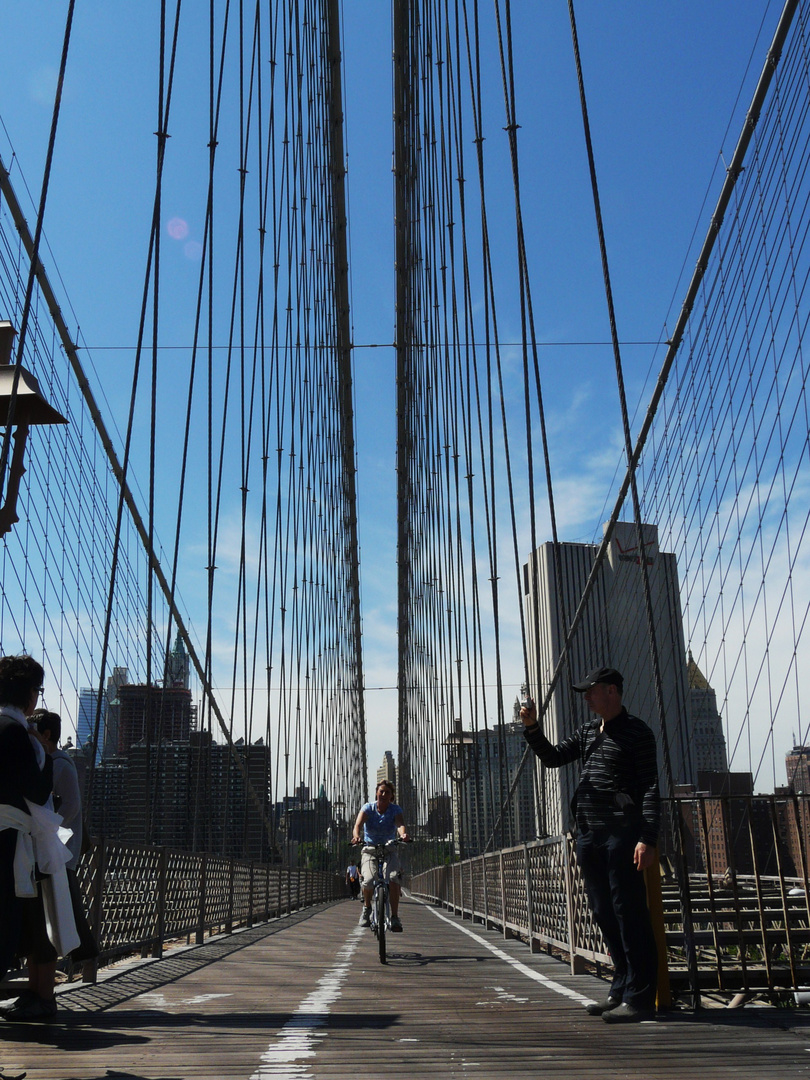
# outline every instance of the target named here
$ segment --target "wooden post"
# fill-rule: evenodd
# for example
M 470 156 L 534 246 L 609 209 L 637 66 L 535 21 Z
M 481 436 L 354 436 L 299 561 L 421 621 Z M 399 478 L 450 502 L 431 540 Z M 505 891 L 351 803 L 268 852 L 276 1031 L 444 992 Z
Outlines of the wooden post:
M 523 844 L 526 905 L 527 917 L 527 927 L 530 951 L 534 953 L 538 951 L 540 947 L 535 938 L 532 902 L 532 888 L 531 875 L 529 861 L 529 852 L 528 845 L 525 841 Z
M 661 873 L 658 849 L 654 848 L 655 856 L 652 865 L 644 871 L 649 910 L 658 953 L 658 975 L 657 1008 L 669 1008 L 672 1003 L 668 964 L 661 883 Z
M 571 974 L 575 975 L 584 974 L 586 970 L 585 960 L 576 952 L 577 944 L 577 929 L 574 914 L 574 889 L 575 885 L 574 874 L 571 858 L 571 844 L 567 835 L 562 837 L 564 875 L 566 894 L 566 910 L 569 940 Z

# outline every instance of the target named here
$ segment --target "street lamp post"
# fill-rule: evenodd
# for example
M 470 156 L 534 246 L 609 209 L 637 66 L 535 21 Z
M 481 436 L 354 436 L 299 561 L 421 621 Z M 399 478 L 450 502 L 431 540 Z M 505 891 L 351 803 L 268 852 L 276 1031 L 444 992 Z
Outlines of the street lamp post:
M 470 756 L 475 737 L 470 733 L 462 731 L 462 720 L 457 718 L 454 721 L 454 730 L 447 738 L 444 743 L 447 753 L 447 773 L 454 785 L 455 801 L 453 828 L 456 835 L 459 858 L 463 860 L 465 856 L 464 847 L 464 786 L 470 775 Z
M 16 510 L 20 481 L 25 472 L 24 457 L 29 428 L 32 425 L 64 424 L 69 422 L 49 405 L 40 392 L 36 378 L 24 368 L 10 364 L 13 341 L 16 331 L 9 321 L 0 321 L 0 424 L 8 425 L 10 420 L 15 425 L 14 448 L 9 468 L 4 500 L 0 510 L 0 536 L 7 534 L 19 519 Z

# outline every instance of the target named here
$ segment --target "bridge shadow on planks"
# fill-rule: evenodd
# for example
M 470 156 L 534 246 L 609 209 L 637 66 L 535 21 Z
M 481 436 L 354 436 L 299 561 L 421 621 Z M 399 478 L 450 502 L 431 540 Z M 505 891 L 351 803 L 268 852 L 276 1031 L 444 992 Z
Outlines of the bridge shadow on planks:
M 60 991 L 57 998 L 61 1017 L 71 1013 L 98 1013 L 165 986 L 209 965 L 213 964 L 272 935 L 309 919 L 331 905 L 325 903 L 233 934 L 223 935 L 203 944 L 182 947 L 164 957 L 141 961 L 133 968 L 117 973 L 104 973 L 103 980 L 95 984 L 82 984 Z
M 4 1030 L 16 1043 L 38 1045 L 69 1053 L 102 1051 L 116 1046 L 144 1044 L 153 1041 L 157 1030 L 199 1028 L 240 1033 L 278 1031 L 294 1019 L 300 1019 L 300 1014 L 288 1012 L 215 1013 L 173 1012 L 155 1009 L 120 1010 L 105 1015 L 61 1014 L 59 1020 L 51 1024 L 31 1024 L 4 1022 L 0 1035 Z M 307 1013 L 306 1020 L 318 1028 L 377 1032 L 400 1022 L 399 1014 L 342 1013 L 337 1015 L 325 1013 Z M 149 1035 L 138 1034 L 140 1029 L 148 1029 Z M 108 1076 L 126 1076 L 112 1072 Z

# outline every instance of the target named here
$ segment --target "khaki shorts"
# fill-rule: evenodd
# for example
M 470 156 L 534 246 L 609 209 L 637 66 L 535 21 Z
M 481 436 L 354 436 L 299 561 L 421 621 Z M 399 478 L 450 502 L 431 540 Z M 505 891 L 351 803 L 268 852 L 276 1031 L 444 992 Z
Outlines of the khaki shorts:
M 377 874 L 377 857 L 375 849 L 364 847 L 361 854 L 361 873 L 363 887 L 367 889 L 372 888 Z M 392 847 L 384 861 L 384 866 L 383 870 L 386 881 L 398 881 L 401 875 L 401 865 L 396 847 Z

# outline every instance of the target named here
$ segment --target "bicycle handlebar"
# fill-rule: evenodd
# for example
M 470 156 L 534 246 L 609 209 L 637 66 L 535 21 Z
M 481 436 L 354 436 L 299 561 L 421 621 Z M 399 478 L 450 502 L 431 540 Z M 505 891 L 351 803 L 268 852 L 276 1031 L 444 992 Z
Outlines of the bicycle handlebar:
M 351 840 L 351 846 L 357 846 L 362 845 L 364 849 L 375 850 L 380 848 L 413 842 L 411 838 L 405 839 L 397 837 L 379 844 L 367 844 L 363 839 Z

